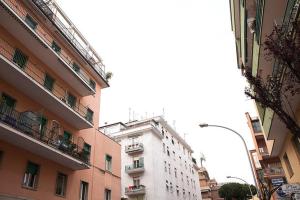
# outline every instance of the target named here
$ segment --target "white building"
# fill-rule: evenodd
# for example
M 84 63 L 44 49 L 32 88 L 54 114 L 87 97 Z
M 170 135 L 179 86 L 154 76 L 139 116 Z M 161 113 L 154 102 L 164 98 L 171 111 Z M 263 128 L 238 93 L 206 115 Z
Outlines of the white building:
M 122 147 L 121 154 L 122 166 L 121 177 L 122 195 L 123 199 L 148 200 L 202 200 L 196 164 L 192 160 L 192 149 L 178 134 L 174 129 L 170 127 L 162 117 L 156 117 L 150 119 L 125 123 L 116 123 L 100 127 L 101 131 L 113 138 L 120 143 Z

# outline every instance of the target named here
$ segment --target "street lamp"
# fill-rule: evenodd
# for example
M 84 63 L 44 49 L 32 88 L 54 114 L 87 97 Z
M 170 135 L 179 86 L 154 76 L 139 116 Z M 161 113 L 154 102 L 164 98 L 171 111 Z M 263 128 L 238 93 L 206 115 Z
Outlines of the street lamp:
M 252 167 L 251 160 L 249 155 L 249 151 L 247 147 L 246 143 L 244 139 L 239 133 L 232 129 L 224 126 L 217 125 L 213 125 L 205 123 L 202 123 L 198 125 L 202 128 L 209 127 L 213 127 L 222 128 L 230 131 L 234 133 L 240 137 L 240 138 L 243 142 L 246 152 L 249 164 L 250 165 L 253 178 L 254 182 L 256 186 L 257 189 L 258 187 L 258 185 L 257 185 L 254 173 L 253 165 Z
M 253 194 L 251 189 L 250 184 L 243 179 L 238 177 L 226 176 L 226 178 L 228 178 L 237 179 L 242 181 L 246 183 L 246 184 L 249 188 L 252 199 L 253 199 Z

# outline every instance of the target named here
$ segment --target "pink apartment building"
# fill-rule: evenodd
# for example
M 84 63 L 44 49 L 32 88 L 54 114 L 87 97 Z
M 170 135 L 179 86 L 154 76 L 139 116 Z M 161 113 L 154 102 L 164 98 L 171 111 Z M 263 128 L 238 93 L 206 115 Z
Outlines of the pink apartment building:
M 101 59 L 90 45 L 55 2 L 43 0 L 0 0 L 0 199 L 15 200 L 59 200 L 63 199 L 78 200 L 119 200 L 121 191 L 120 182 L 120 145 L 103 134 L 98 130 L 101 89 L 109 87 L 107 79 Z

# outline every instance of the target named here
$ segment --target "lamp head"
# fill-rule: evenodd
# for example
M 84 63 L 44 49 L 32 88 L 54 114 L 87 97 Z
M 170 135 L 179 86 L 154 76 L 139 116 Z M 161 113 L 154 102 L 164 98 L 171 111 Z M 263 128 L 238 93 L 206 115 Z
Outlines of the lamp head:
M 208 127 L 208 124 L 206 123 L 202 123 L 198 125 L 202 128 L 207 127 Z
M 226 178 L 233 178 L 230 176 L 226 176 Z

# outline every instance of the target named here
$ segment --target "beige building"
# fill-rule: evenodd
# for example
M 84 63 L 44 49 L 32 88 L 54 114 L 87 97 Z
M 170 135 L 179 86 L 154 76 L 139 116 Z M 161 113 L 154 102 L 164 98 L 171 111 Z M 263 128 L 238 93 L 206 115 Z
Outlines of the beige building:
M 95 51 L 65 14 L 54 1 L 34 0 L 0 0 L 0 178 L 0 199 L 11 200 L 57 200 L 61 199 L 78 200 L 120 200 L 120 172 L 120 145 L 98 131 L 101 90 L 109 86 L 101 59 Z
M 257 77 L 259 75 L 264 81 L 270 75 L 279 75 L 283 78 L 283 70 L 275 70 L 283 67 L 274 59 L 266 59 L 266 51 L 263 45 L 267 35 L 270 35 L 275 24 L 284 26 L 289 34 L 295 34 L 294 29 L 292 25 L 294 21 L 299 21 L 299 0 L 230 0 L 231 18 L 231 23 L 235 38 L 238 68 L 244 73 L 245 68 L 251 69 L 252 76 Z M 293 136 L 275 113 L 271 109 L 261 107 L 260 104 L 256 104 L 259 118 L 263 131 L 263 135 L 266 140 L 266 148 L 268 155 L 272 158 L 276 158 L 275 162 L 280 161 L 285 173 L 286 177 L 288 183 L 300 183 L 300 142 L 299 138 Z M 300 97 L 298 93 L 292 98 L 288 97 L 284 100 L 289 103 L 282 105 L 289 109 L 289 113 L 294 113 L 294 119 L 299 122 L 300 118 L 299 103 Z M 260 145 L 259 140 L 257 145 Z

